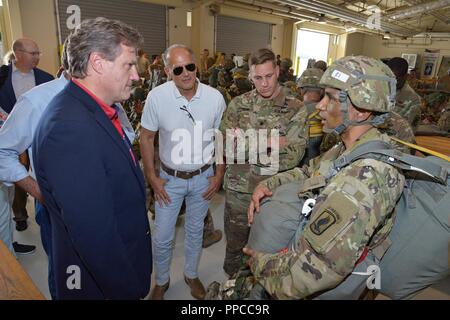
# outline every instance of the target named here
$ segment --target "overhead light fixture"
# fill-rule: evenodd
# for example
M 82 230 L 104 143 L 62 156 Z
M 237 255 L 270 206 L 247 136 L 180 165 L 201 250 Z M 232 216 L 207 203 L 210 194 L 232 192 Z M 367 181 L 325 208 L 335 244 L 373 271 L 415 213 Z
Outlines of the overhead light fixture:
M 320 14 L 318 19 L 317 22 L 317 23 L 324 24 L 326 23 L 325 14 Z
M 384 35 L 383 36 L 383 40 L 386 40 L 391 39 L 390 32 L 386 31 Z

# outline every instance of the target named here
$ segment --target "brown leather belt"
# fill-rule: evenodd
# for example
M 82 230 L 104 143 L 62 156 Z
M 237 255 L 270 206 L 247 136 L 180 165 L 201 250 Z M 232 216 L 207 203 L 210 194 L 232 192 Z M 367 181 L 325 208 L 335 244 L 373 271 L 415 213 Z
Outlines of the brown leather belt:
M 212 164 L 207 164 L 200 168 L 200 169 L 190 172 L 174 170 L 169 168 L 161 162 L 161 168 L 168 174 L 172 176 L 187 180 L 206 171 L 211 165 Z

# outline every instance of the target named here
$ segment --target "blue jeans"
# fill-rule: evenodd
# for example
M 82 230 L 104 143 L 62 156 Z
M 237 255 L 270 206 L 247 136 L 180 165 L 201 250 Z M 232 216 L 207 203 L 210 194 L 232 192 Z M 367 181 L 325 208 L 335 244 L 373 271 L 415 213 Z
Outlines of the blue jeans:
M 13 214 L 12 209 L 12 205 L 14 197 L 14 186 L 9 187 L 0 182 L 0 238 L 15 257 L 15 252 L 12 245 L 13 241 L 13 220 L 12 216 Z
M 53 300 L 56 296 L 56 287 L 54 275 L 52 267 L 53 260 L 52 259 L 52 249 L 51 226 L 49 214 L 45 207 L 37 201 L 35 201 L 35 218 L 37 223 L 40 227 L 41 240 L 45 251 L 48 257 L 48 280 L 49 290 Z
M 202 249 L 203 229 L 205 217 L 210 203 L 204 199 L 202 195 L 208 188 L 209 182 L 208 178 L 214 175 L 213 167 L 211 167 L 204 172 L 187 180 L 175 177 L 169 175 L 161 169 L 160 172 L 160 177 L 166 180 L 165 189 L 171 201 L 168 205 L 160 206 L 158 202 L 155 203 L 155 226 L 153 236 L 153 255 L 155 264 L 156 284 L 161 286 L 167 283 L 170 277 L 170 266 L 172 255 L 173 243 L 175 232 L 175 225 L 182 204 L 184 199 L 186 200 L 185 227 L 185 236 L 184 249 L 185 261 L 184 272 L 185 276 L 192 279 L 198 277 L 198 264 Z

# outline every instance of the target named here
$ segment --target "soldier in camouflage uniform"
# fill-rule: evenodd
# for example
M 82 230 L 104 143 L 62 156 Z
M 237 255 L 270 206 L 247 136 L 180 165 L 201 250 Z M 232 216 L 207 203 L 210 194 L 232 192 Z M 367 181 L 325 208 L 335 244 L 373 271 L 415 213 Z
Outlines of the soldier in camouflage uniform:
M 281 84 L 282 84 L 288 81 L 294 81 L 295 79 L 293 75 L 293 71 L 291 68 L 293 64 L 292 60 L 288 58 L 283 58 L 285 59 L 282 59 L 279 67 L 280 69 L 280 74 L 278 80 Z
M 218 85 L 216 88 L 222 95 L 223 96 L 226 103 L 228 105 L 232 98 L 229 92 L 230 88 L 233 83 L 233 76 L 231 72 L 231 70 L 235 67 L 235 63 L 230 59 L 226 59 L 223 67 L 219 69 L 218 78 Z
M 317 106 L 324 121 L 324 131 L 333 131 L 341 136 L 342 141 L 326 153 L 310 162 L 310 167 L 295 168 L 272 177 L 260 183 L 253 194 L 248 213 L 250 223 L 253 219 L 254 208 L 258 211 L 261 199 L 272 194 L 277 187 L 283 184 L 296 181 L 303 181 L 299 195 L 308 198 L 315 198 L 316 202 L 310 214 L 309 220 L 295 242 L 294 248 L 274 254 L 268 254 L 248 248 L 243 249 L 250 257 L 249 264 L 256 281 L 275 299 L 298 299 L 310 297 L 323 291 L 332 289 L 344 281 L 365 256 L 375 254 L 373 248 L 380 248 L 376 254 L 382 256 L 389 246 L 384 240 L 391 230 L 393 223 L 395 205 L 403 190 L 405 180 L 403 174 L 394 167 L 383 162 L 371 159 L 359 159 L 337 172 L 330 171 L 331 163 L 343 154 L 348 154 L 366 142 L 378 140 L 390 143 L 390 138 L 373 127 L 372 123 L 376 123 L 379 114 L 390 111 L 394 105 L 395 87 L 394 75 L 382 62 L 368 57 L 359 56 L 342 58 L 329 67 L 320 81 L 325 87 L 325 96 Z
M 250 57 L 250 77 L 257 88 L 233 99 L 224 113 L 220 129 L 225 139 L 226 148 L 231 148 L 233 153 L 237 151 L 237 159 L 245 159 L 245 164 L 234 163 L 234 156 L 227 153 L 226 158 L 227 167 L 224 180 L 224 187 L 226 191 L 224 221 L 225 234 L 227 241 L 224 269 L 228 275 L 234 274 L 242 264 L 243 255 L 242 250 L 248 239 L 249 228 L 247 222 L 247 210 L 253 190 L 259 182 L 276 173 L 278 165 L 278 171 L 283 171 L 291 169 L 298 165 L 303 156 L 308 139 L 306 120 L 307 115 L 306 110 L 300 101 L 288 95 L 284 89 L 277 83 L 279 71 L 274 54 L 270 49 L 260 49 Z M 235 136 L 249 129 L 268 129 L 268 135 L 272 128 L 279 131 L 279 139 L 268 136 L 268 147 L 258 151 L 260 153 L 249 152 L 252 148 L 246 140 L 245 150 L 238 149 Z M 271 167 L 262 161 L 261 155 L 272 152 L 272 146 L 274 154 L 278 151 L 279 161 L 270 163 Z M 258 159 L 254 162 L 249 160 L 254 156 Z
M 233 83 L 230 88 L 229 91 L 231 98 L 241 95 L 252 90 L 253 89 L 252 84 L 248 78 L 249 72 L 243 68 L 240 68 L 233 72 Z
M 406 60 L 400 57 L 396 57 L 389 60 L 387 64 L 394 73 L 397 80 L 397 89 L 395 106 L 393 110 L 408 120 L 412 127 L 414 132 L 416 131 L 420 122 L 421 114 L 422 99 L 410 86 L 406 81 L 407 78 L 408 64 Z
M 301 165 L 306 164 L 312 159 L 320 154 L 320 145 L 322 141 L 323 134 L 322 127 L 321 118 L 316 109 L 316 104 L 323 98 L 323 88 L 319 82 L 324 73 L 321 69 L 315 68 L 305 69 L 297 83 L 297 85 L 300 89 L 302 97 L 308 113 L 309 139 L 309 143 L 304 157 L 301 162 Z
M 424 100 L 425 104 L 422 114 L 421 119 L 421 124 L 423 125 L 436 124 L 439 119 L 441 111 L 447 106 L 448 100 L 449 95 L 445 92 L 434 92 L 424 96 Z
M 132 148 L 139 161 L 141 157 L 139 145 L 140 121 L 146 97 L 148 93 L 148 88 L 144 87 L 139 80 L 131 91 L 131 94 L 129 99 L 123 103 L 124 108 L 136 135 L 136 137 L 132 144 Z
M 441 132 L 445 132 L 450 133 L 450 104 L 449 102 L 442 112 L 437 124 L 438 127 Z
M 327 63 L 325 61 L 321 60 L 314 62 L 313 68 L 316 68 L 322 70 L 324 72 L 326 71 L 327 67 Z
M 298 89 L 297 85 L 295 81 L 287 81 L 281 84 L 281 85 L 286 88 L 290 90 L 289 94 L 293 96 L 298 99 L 298 100 L 303 101 Z

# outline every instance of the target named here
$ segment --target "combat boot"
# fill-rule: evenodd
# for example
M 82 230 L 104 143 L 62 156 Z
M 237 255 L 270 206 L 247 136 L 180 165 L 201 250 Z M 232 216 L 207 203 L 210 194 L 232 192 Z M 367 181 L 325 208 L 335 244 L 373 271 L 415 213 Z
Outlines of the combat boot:
M 222 231 L 217 229 L 218 230 L 215 230 L 211 233 L 206 236 L 203 240 L 203 245 L 202 243 L 203 248 L 206 248 L 219 241 L 222 239 Z
M 170 282 L 170 280 L 165 284 L 161 286 L 157 285 L 156 284 L 152 291 L 150 296 L 150 300 L 164 300 L 164 295 L 167 290 L 168 290 Z
M 184 279 L 187 285 L 190 287 L 191 291 L 191 295 L 195 298 L 199 300 L 204 300 L 206 293 L 205 289 L 198 277 L 194 279 L 191 279 L 185 276 L 184 275 Z

